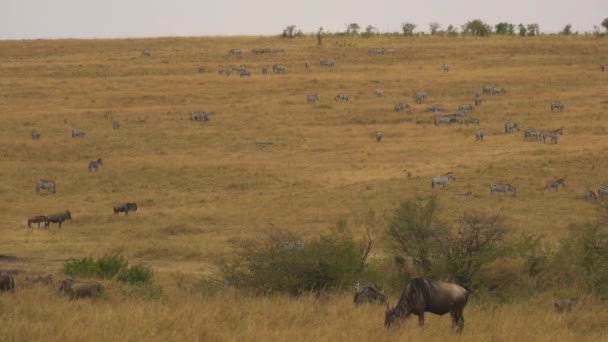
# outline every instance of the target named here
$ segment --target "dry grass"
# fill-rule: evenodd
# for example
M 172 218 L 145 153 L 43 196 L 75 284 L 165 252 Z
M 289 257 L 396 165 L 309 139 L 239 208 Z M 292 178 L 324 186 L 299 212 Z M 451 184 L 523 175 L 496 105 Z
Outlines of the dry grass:
M 324 232 L 342 216 L 353 222 L 371 207 L 379 212 L 392 209 L 400 199 L 439 193 L 446 218 L 454 218 L 466 210 L 477 209 L 504 214 L 514 230 L 537 234 L 552 242 L 568 234 L 568 225 L 595 216 L 595 208 L 579 198 L 585 188 L 595 189 L 605 181 L 608 84 L 598 65 L 608 53 L 605 42 L 594 37 L 544 37 L 529 38 L 449 38 L 429 37 L 326 38 L 320 48 L 313 37 L 293 40 L 266 37 L 178 38 L 110 40 L 0 41 L 0 128 L 1 212 L 0 253 L 18 257 L 0 266 L 30 272 L 57 272 L 63 260 L 116 253 L 153 267 L 166 291 L 166 300 L 150 302 L 132 299 L 110 285 L 106 300 L 70 303 L 47 288 L 25 289 L 12 296 L 0 295 L 0 334 L 19 340 L 39 340 L 51 335 L 68 339 L 173 340 L 361 340 L 403 338 L 443 339 L 450 334 L 448 318 L 429 318 L 428 328 L 421 332 L 412 324 L 390 335 L 381 328 L 383 308 L 370 306 L 353 309 L 349 298 L 340 296 L 325 304 L 312 299 L 259 298 L 228 294 L 197 299 L 175 287 L 177 277 L 217 276 L 216 262 L 231 257 L 240 244 L 269 230 L 288 229 L 311 235 Z M 598 340 L 608 338 L 601 306 L 590 301 L 571 315 L 554 316 L 548 297 L 493 308 L 473 303 L 467 312 L 467 329 L 462 338 L 469 340 Z M 472 103 L 472 95 L 485 84 L 506 87 L 507 96 L 483 96 L 484 103 L 475 112 L 487 134 L 483 144 L 473 140 L 478 127 L 434 127 L 423 105 L 413 105 L 412 92 L 422 88 L 430 94 L 429 103 L 440 102 L 454 111 L 459 103 Z M 523 133 L 503 134 L 503 123 L 514 119 L 523 127 L 565 128 L 557 146 L 523 141 Z M 49 231 L 26 228 L 28 216 L 70 210 L 74 220 Z M 254 72 L 250 79 L 217 75 L 216 68 L 245 64 Z M 491 182 L 512 182 L 519 190 L 518 198 L 488 194 Z M 444 190 L 430 188 L 430 177 L 453 170 L 459 177 Z M 37 195 L 33 188 L 40 177 L 53 179 L 59 184 L 56 195 Z M 127 217 L 111 215 L 113 204 L 136 200 L 140 209 Z M 543 191 L 546 180 L 565 177 L 568 187 L 556 193 Z M 284 54 L 256 56 L 247 52 L 253 47 L 285 47 Z M 187 115 L 192 109 L 213 111 L 210 122 L 192 122 Z M 286 75 L 260 75 L 261 65 L 286 64 Z M 368 47 L 394 47 L 396 55 L 368 56 Z M 333 70 L 317 66 L 319 57 L 334 57 L 338 64 Z M 97 174 L 86 171 L 89 160 L 103 158 L 104 166 Z M 322 97 L 319 106 L 306 105 L 305 95 L 317 91 Z M 399 100 L 410 103 L 414 109 L 396 114 L 392 109 Z M 351 103 L 337 104 L 332 98 L 343 90 L 351 95 Z M 557 99 L 566 105 L 564 112 L 549 112 L 549 102 Z M 69 137 L 71 128 L 83 128 L 88 134 L 82 140 Z M 37 128 L 42 136 L 40 142 L 29 139 L 30 128 Z M 474 197 L 461 201 L 453 195 L 473 191 Z M 242 56 L 227 56 L 229 48 L 242 48 Z M 375 143 L 375 131 L 384 131 L 383 143 Z M 303 70 L 304 59 L 313 62 L 312 71 Z M 375 88 L 384 89 L 382 99 L 372 95 Z M 152 58 L 139 56 L 143 49 L 152 50 Z M 450 73 L 440 72 L 443 61 L 450 65 Z M 204 75 L 195 71 L 202 64 L 210 70 Z M 121 122 L 121 129 L 112 131 L 112 120 Z M 385 253 L 381 242 L 374 251 L 377 256 Z

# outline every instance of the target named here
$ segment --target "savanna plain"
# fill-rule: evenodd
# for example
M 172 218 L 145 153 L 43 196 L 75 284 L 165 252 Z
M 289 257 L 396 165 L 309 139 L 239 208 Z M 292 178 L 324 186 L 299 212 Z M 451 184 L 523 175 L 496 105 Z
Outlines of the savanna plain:
M 364 236 L 363 217 L 371 209 L 378 213 L 390 213 L 403 199 L 439 197 L 442 218 L 450 221 L 473 209 L 501 215 L 514 234 L 530 234 L 550 245 L 572 234 L 572 225 L 597 217 L 597 206 L 581 198 L 585 189 L 597 190 L 606 180 L 608 141 L 608 72 L 600 73 L 599 64 L 608 62 L 607 40 L 589 36 L 491 37 L 325 37 L 320 47 L 313 36 L 293 39 L 270 37 L 222 37 L 92 40 L 0 41 L 0 242 L 0 270 L 18 270 L 16 293 L 0 293 L 0 334 L 4 341 L 76 340 L 149 341 L 317 341 L 418 340 L 519 341 L 608 340 L 608 309 L 587 288 L 569 284 L 502 301 L 485 300 L 473 294 L 465 311 L 466 325 L 462 334 L 453 334 L 448 317 L 428 316 L 423 330 L 412 317 L 394 331 L 383 328 L 384 305 L 353 305 L 351 291 L 293 297 L 286 295 L 261 296 L 230 287 L 209 293 L 195 290 L 202 281 L 223 280 L 219 264 L 237 256 L 243 248 L 276 232 L 293 232 L 305 240 L 325 233 L 343 218 L 356 236 Z M 120 254 L 132 263 L 151 267 L 162 294 L 151 298 L 134 294 L 128 287 L 113 280 L 99 280 L 107 290 L 102 298 L 71 301 L 58 293 L 62 265 L 66 260 Z M 471 115 L 480 119 L 480 125 L 435 126 L 426 105 L 441 102 L 453 113 L 461 103 L 470 103 L 485 84 L 507 89 L 506 95 L 482 95 L 482 102 Z M 73 219 L 47 229 L 27 228 L 27 217 L 69 210 Z M 525 140 L 522 128 L 564 129 L 556 144 Z M 369 261 L 393 260 L 381 227 L 377 229 Z M 583 298 L 571 313 L 556 314 L 551 303 L 558 296 Z M 431 177 L 453 171 L 458 177 L 444 188 L 431 188 Z M 252 77 L 217 74 L 218 67 L 248 66 Z M 496 182 L 516 185 L 518 195 L 490 193 L 489 185 Z M 56 194 L 35 193 L 38 179 L 53 179 L 57 184 Z M 56 281 L 50 285 L 26 285 L 26 277 L 51 273 Z M 138 211 L 113 216 L 112 206 L 135 200 Z M 505 259 L 499 273 L 518 273 L 521 264 Z M 286 65 L 285 74 L 261 74 L 261 66 Z M 545 182 L 556 178 L 566 178 L 565 188 L 545 190 Z M 190 121 L 191 111 L 212 111 L 209 121 Z M 430 94 L 424 104 L 416 104 L 411 96 L 420 89 Z M 284 48 L 284 52 L 254 55 L 251 48 Z M 395 48 L 395 54 L 369 55 L 368 48 Z M 504 122 L 518 121 L 521 132 L 504 133 Z M 87 170 L 88 162 L 102 157 L 103 165 L 97 172 Z M 351 101 L 337 104 L 333 97 L 340 92 L 348 93 Z M 308 93 L 319 93 L 320 101 L 316 106 L 305 101 Z M 336 67 L 319 66 L 322 57 L 334 58 Z M 392 107 L 401 101 L 413 108 L 395 113 Z M 562 101 L 564 111 L 550 111 L 551 101 Z M 397 301 L 400 289 L 388 289 L 390 303 Z M 86 137 L 71 138 L 72 128 L 84 129 Z M 485 129 L 485 140 L 475 141 L 475 132 Z M 40 132 L 40 140 L 30 139 L 33 127 Z M 241 55 L 228 55 L 233 47 L 243 50 Z M 376 142 L 376 131 L 383 131 L 383 141 Z M 383 97 L 374 96 L 375 88 L 383 89 Z M 442 63 L 450 65 L 450 72 L 442 72 Z M 454 196 L 471 191 L 468 199 Z M 121 123 L 114 131 L 112 121 Z

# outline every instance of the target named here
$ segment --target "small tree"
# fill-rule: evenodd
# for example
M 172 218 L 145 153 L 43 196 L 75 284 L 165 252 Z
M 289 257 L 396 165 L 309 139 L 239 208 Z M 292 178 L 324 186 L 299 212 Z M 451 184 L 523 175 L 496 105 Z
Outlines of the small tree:
M 355 35 L 359 34 L 360 27 L 359 24 L 355 23 L 352 23 L 347 26 L 346 34 L 353 34 Z
M 571 35 L 572 33 L 571 29 L 572 27 L 571 23 L 564 26 L 564 27 L 560 33 L 560 34 L 565 35 Z
M 488 24 L 478 19 L 476 19 L 468 22 L 462 26 L 463 33 L 469 33 L 474 35 L 483 36 L 488 36 L 491 32 L 491 28 Z
M 368 25 L 365 29 L 365 33 L 364 31 L 363 36 L 368 37 L 369 37 L 378 33 L 378 29 L 375 27 L 371 25 Z
M 540 34 L 539 27 L 539 26 L 540 25 L 532 23 L 534 24 L 528 24 L 527 27 L 527 32 L 529 36 L 537 36 Z
M 413 34 L 413 32 L 417 25 L 407 22 L 403 22 L 405 23 L 402 23 L 401 27 L 404 35 L 408 36 L 412 36 Z
M 605 29 L 608 33 L 608 18 L 605 18 L 602 22 L 601 24 Z
M 527 32 L 526 26 L 522 25 L 524 24 L 519 24 L 518 27 L 518 34 L 523 37 L 524 36 L 526 36 Z
M 285 38 L 293 38 L 296 34 L 297 33 L 296 29 L 296 25 L 289 25 L 283 30 L 282 37 Z
M 434 35 L 438 33 L 441 27 L 441 25 L 437 22 L 433 22 L 429 24 L 429 28 L 431 36 L 432 35 Z
M 512 24 L 506 22 L 502 22 L 495 25 L 495 32 L 496 34 L 507 35 L 514 35 L 515 33 L 515 26 Z
M 317 32 L 316 36 L 318 44 L 318 45 L 322 45 L 322 39 L 324 34 L 323 29 L 321 26 Z
M 452 25 L 451 24 L 447 27 L 447 31 L 448 36 L 454 36 L 458 35 L 458 29 Z

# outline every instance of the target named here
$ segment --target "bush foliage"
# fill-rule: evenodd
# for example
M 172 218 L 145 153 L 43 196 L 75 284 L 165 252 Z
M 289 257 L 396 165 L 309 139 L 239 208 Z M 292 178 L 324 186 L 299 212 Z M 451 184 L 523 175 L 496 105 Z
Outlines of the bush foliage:
M 118 280 L 132 284 L 150 283 L 153 276 L 153 272 L 151 268 L 137 265 L 128 266 L 128 261 L 119 255 L 102 256 L 97 260 L 93 258 L 86 258 L 79 260 L 76 259 L 65 262 L 62 267 L 62 272 L 67 275 L 74 277 L 80 277 L 104 279 L 111 279 L 118 275 Z

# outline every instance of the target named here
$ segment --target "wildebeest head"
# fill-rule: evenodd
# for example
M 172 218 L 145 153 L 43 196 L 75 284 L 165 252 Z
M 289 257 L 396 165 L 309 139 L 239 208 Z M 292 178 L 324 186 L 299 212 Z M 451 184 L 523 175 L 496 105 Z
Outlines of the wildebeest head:
M 390 308 L 389 304 L 387 303 L 385 314 L 385 320 L 384 324 L 385 328 L 392 328 L 397 326 L 400 321 L 400 316 L 397 311 L 396 308 Z
M 76 283 L 76 281 L 72 279 L 66 279 L 62 281 L 59 290 L 62 294 L 63 293 L 67 294 L 71 292 L 71 285 L 75 283 Z
M 129 202 L 131 203 L 127 203 L 127 208 L 128 206 L 129 210 L 133 211 L 137 211 L 138 208 L 136 203 L 134 202 Z
M 68 210 L 67 212 L 66 210 L 65 215 L 66 218 L 71 220 L 72 219 L 71 214 Z

